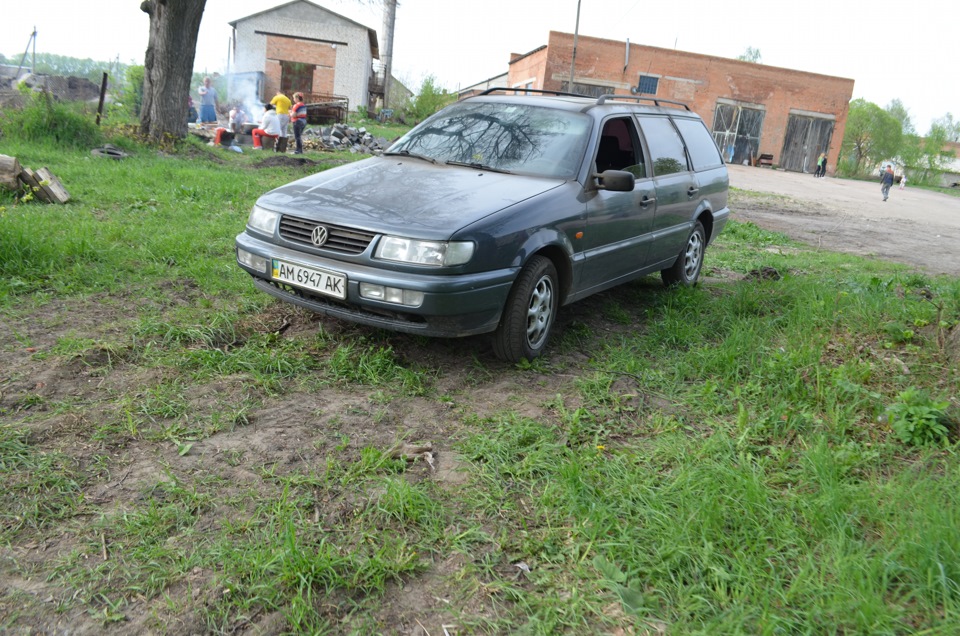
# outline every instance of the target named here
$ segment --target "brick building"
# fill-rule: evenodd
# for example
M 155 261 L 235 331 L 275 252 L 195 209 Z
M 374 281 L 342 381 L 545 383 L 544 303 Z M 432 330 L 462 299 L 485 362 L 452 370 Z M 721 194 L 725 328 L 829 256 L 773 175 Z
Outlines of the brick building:
M 295 0 L 229 23 L 233 30 L 233 66 L 229 83 L 231 98 L 245 102 L 248 97 L 256 101 L 268 100 L 281 89 L 289 96 L 296 91 L 322 95 L 341 96 L 348 100 L 350 110 L 356 110 L 358 106 L 372 107 L 383 94 L 383 74 L 377 72 L 374 60 L 379 60 L 379 51 L 376 31 L 306 0 Z M 236 95 L 245 92 L 256 95 Z
M 685 102 L 705 120 L 727 162 L 759 164 L 761 159 L 789 170 L 813 173 L 819 152 L 827 152 L 829 174 L 834 172 L 844 131 L 848 107 L 853 92 L 854 80 L 729 59 L 579 35 L 577 41 L 573 87 L 575 92 L 592 95 L 608 93 L 627 94 Z M 569 91 L 574 35 L 550 31 L 547 45 L 525 54 L 511 54 L 507 86 Z

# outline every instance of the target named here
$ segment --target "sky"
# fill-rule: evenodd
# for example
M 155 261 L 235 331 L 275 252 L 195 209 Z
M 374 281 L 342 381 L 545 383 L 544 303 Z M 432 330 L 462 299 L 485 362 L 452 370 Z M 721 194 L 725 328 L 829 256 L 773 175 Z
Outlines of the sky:
M 960 4 L 954 0 L 915 0 L 911 3 L 889 0 L 831 0 L 790 4 L 779 0 L 685 1 L 639 0 L 400 0 L 396 14 L 393 73 L 416 93 L 425 77 L 432 76 L 439 86 L 453 91 L 504 73 L 511 53 L 525 53 L 545 44 L 552 30 L 736 59 L 750 47 L 760 50 L 762 64 L 855 79 L 853 98 L 863 98 L 884 108 L 895 98 L 906 105 L 917 133 L 926 134 L 933 120 L 950 113 L 960 121 L 960 90 L 956 27 L 960 20 Z M 0 29 L 0 53 L 19 61 L 36 27 L 36 51 L 97 60 L 142 64 L 148 38 L 148 17 L 139 10 L 140 0 L 29 0 L 5 12 Z M 287 0 L 207 0 L 199 37 L 194 69 L 199 72 L 226 71 L 231 21 L 283 4 Z M 382 7 L 378 0 L 312 0 L 317 4 L 375 30 L 382 39 Z

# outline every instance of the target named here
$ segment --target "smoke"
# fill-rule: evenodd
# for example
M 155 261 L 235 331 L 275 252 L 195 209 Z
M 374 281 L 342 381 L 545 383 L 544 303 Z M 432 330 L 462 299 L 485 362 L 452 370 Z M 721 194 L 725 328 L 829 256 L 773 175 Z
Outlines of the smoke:
M 233 109 L 237 104 L 241 106 L 246 115 L 246 122 L 251 123 L 260 123 L 264 112 L 262 90 L 264 82 L 263 73 L 253 72 L 248 73 L 236 73 L 228 75 L 228 92 L 229 98 L 228 102 Z

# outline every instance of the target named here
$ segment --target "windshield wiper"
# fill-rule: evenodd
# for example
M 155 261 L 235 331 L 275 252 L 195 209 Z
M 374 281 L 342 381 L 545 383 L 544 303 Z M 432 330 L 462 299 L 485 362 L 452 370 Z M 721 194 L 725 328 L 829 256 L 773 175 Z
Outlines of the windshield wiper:
M 385 151 L 382 155 L 397 155 L 410 157 L 420 159 L 428 162 L 434 164 L 438 164 L 437 160 L 427 156 L 411 152 L 407 150 L 400 150 L 398 151 Z
M 504 169 L 497 168 L 477 162 L 472 162 L 454 161 L 445 161 L 446 165 L 451 165 L 467 167 L 494 172 L 508 174 L 512 174 L 512 171 Z

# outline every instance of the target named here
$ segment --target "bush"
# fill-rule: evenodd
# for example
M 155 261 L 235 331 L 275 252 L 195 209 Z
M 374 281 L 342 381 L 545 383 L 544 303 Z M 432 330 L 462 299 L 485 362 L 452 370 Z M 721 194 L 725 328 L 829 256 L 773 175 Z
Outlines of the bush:
M 58 146 L 79 149 L 94 147 L 102 143 L 102 134 L 95 122 L 95 115 L 86 111 L 82 105 L 55 101 L 49 93 L 42 92 L 29 95 L 27 103 L 23 109 L 7 111 L 4 115 L 3 128 L 4 132 L 14 138 L 37 143 L 51 142 Z
M 885 413 L 895 434 L 905 444 L 922 446 L 928 444 L 943 445 L 949 441 L 950 430 L 947 426 L 951 423 L 945 409 L 950 405 L 947 401 L 935 401 L 923 390 L 911 387 L 899 394 L 896 402 L 888 407 Z

